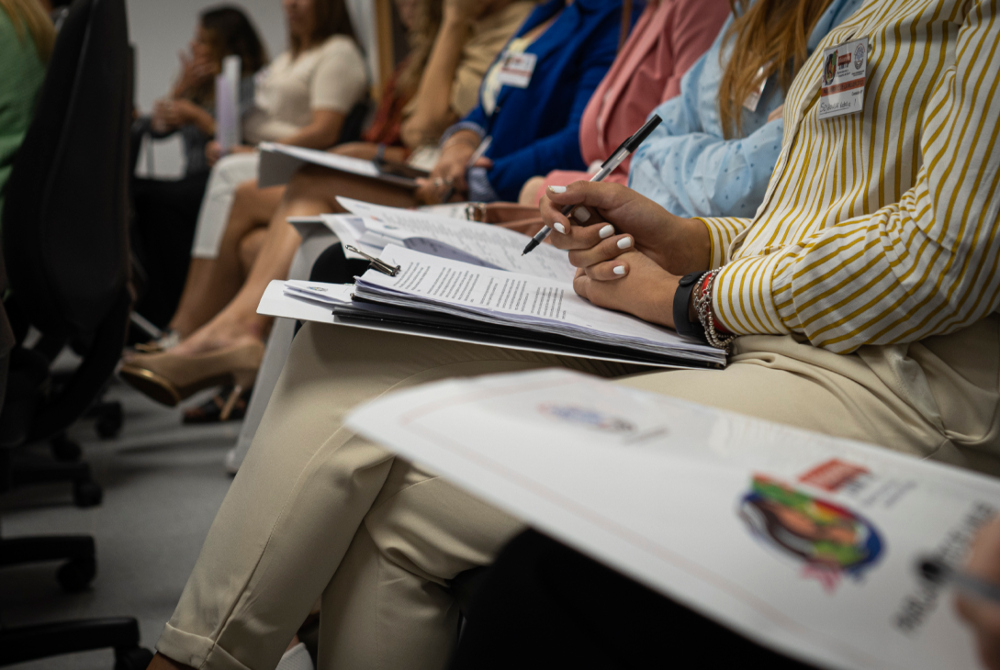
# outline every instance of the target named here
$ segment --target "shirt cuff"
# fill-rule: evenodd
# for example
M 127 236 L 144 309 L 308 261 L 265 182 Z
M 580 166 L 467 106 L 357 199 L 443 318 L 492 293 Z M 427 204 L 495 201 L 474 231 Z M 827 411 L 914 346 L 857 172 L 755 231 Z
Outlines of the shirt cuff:
M 464 130 L 468 130 L 477 134 L 481 140 L 485 137 L 486 133 L 485 129 L 478 124 L 470 121 L 460 121 L 447 129 L 443 134 L 439 142 L 439 146 L 443 147 L 446 142 L 454 135 L 459 132 Z
M 703 222 L 708 230 L 710 242 L 710 269 L 714 269 L 724 265 L 728 256 L 728 249 L 737 236 L 750 225 L 751 220 L 737 217 L 695 217 Z
M 499 196 L 491 184 L 485 167 L 472 167 L 467 170 L 468 197 L 471 202 L 494 202 L 500 200 Z
M 779 252 L 765 256 L 757 256 L 738 259 L 726 264 L 717 275 L 713 287 L 712 303 L 719 322 L 729 331 L 738 335 L 761 334 L 787 334 L 792 332 L 779 311 L 773 283 L 780 270 L 783 254 Z

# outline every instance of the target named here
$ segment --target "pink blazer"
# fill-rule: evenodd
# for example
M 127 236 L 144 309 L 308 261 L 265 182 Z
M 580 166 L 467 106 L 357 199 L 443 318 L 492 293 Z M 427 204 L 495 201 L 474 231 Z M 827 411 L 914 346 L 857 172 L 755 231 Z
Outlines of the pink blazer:
M 589 164 L 605 160 L 612 151 L 643 124 L 650 113 L 661 103 L 679 94 L 681 79 L 687 71 L 710 47 L 730 12 L 729 0 L 661 0 L 649 2 L 615 61 L 592 97 L 583 115 L 580 130 L 581 149 L 584 160 Z M 591 178 L 587 172 L 553 171 L 545 177 L 545 186 L 564 185 Z M 626 184 L 630 161 L 626 161 L 606 180 Z M 536 201 L 540 199 L 543 189 L 539 189 Z

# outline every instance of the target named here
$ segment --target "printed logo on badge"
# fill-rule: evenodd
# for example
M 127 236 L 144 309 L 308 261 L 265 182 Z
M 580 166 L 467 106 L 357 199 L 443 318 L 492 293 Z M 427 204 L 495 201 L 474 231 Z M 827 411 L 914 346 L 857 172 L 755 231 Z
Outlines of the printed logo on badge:
M 527 88 L 530 83 L 537 60 L 537 56 L 532 53 L 506 53 L 501 58 L 498 80 L 501 84 L 518 88 Z
M 823 56 L 823 67 L 818 114 L 820 120 L 858 112 L 864 108 L 864 91 L 866 83 L 869 40 L 865 38 L 838 45 L 825 50 Z
M 837 52 L 829 54 L 826 60 L 824 71 L 824 86 L 828 86 L 832 84 L 836 75 L 837 65 Z

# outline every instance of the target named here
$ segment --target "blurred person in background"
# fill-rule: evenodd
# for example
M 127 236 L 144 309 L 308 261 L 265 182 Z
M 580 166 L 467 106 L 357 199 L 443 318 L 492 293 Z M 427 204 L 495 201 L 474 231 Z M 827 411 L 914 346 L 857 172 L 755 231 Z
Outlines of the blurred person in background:
M 133 183 L 135 214 L 133 244 L 146 276 L 136 310 L 159 327 L 165 326 L 176 307 L 188 269 L 190 249 L 198 214 L 210 173 L 205 149 L 216 133 L 215 108 L 215 78 L 221 72 L 223 59 L 231 55 L 240 56 L 241 78 L 238 103 L 240 118 L 245 119 L 254 106 L 254 77 L 266 64 L 267 56 L 260 37 L 248 17 L 237 7 L 222 5 L 207 9 L 201 13 L 189 50 L 180 54 L 180 72 L 168 95 L 155 103 L 152 115 L 136 121 L 135 135 L 149 134 L 155 140 L 176 134 L 182 139 L 186 163 L 184 176 L 175 180 L 136 178 Z
M 394 161 L 421 157 L 433 164 L 439 152 L 437 146 L 441 133 L 475 106 L 482 78 L 502 48 L 536 6 L 526 0 L 424 0 L 398 3 L 399 14 L 409 24 L 412 50 L 398 68 L 362 141 L 335 147 L 332 152 L 370 159 L 380 154 Z M 330 197 L 349 191 L 353 197 L 378 201 L 394 196 L 399 190 L 374 180 L 356 178 L 323 168 L 307 168 L 294 178 L 290 196 L 275 204 L 269 194 L 284 192 L 283 186 L 260 190 L 253 179 L 239 186 L 219 252 L 206 282 L 188 282 L 183 300 L 171 322 L 179 337 L 190 336 L 166 354 L 151 354 L 168 361 L 188 348 L 230 336 L 233 331 L 254 336 L 233 360 L 244 366 L 252 363 L 251 349 L 260 356 L 270 319 L 261 319 L 255 311 L 264 287 L 272 278 L 285 277 L 301 239 L 287 219 L 289 202 L 302 195 L 294 183 L 305 181 Z M 174 404 L 201 385 L 212 385 L 208 376 L 194 384 L 174 384 L 172 373 L 148 368 L 149 356 L 130 355 L 122 372 L 124 378 L 162 402 Z M 219 395 L 185 414 L 187 421 L 215 420 L 241 416 L 253 377 L 252 370 L 243 371 L 242 399 L 235 399 L 232 386 L 224 386 Z M 169 339 L 153 345 L 169 349 Z
M 55 33 L 52 23 L 38 0 L 0 0 L 0 51 L 0 223 L 2 219 L 5 190 L 16 155 L 32 120 L 38 92 L 44 79 L 47 63 L 54 45 Z
M 193 299 L 191 287 L 201 286 L 211 278 L 211 259 L 216 258 L 230 213 L 236 188 L 243 182 L 256 179 L 260 154 L 252 147 L 265 140 L 310 148 L 326 148 L 338 143 L 348 113 L 367 96 L 369 80 L 365 60 L 356 42 L 344 0 L 281 0 L 289 30 L 289 49 L 277 57 L 258 79 L 255 95 L 255 106 L 245 120 L 244 145 L 234 147 L 223 157 L 218 142 L 210 142 L 205 150 L 209 163 L 214 163 L 205 196 L 199 213 L 191 255 L 192 259 L 178 311 L 183 311 L 186 301 Z M 264 189 L 263 205 L 272 207 L 281 197 L 281 189 Z M 180 333 L 165 343 L 176 342 L 188 327 L 172 321 L 169 329 Z

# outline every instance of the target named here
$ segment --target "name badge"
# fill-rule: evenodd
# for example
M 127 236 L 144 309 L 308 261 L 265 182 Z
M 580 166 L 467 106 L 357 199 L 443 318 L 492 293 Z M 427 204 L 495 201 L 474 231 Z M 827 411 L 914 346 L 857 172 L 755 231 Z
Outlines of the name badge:
M 530 83 L 536 65 L 537 57 L 534 53 L 508 53 L 502 57 L 498 79 L 501 84 L 519 88 L 527 88 Z
M 823 51 L 823 66 L 818 117 L 824 119 L 855 113 L 863 110 L 869 47 L 869 38 L 865 38 L 844 43 Z

